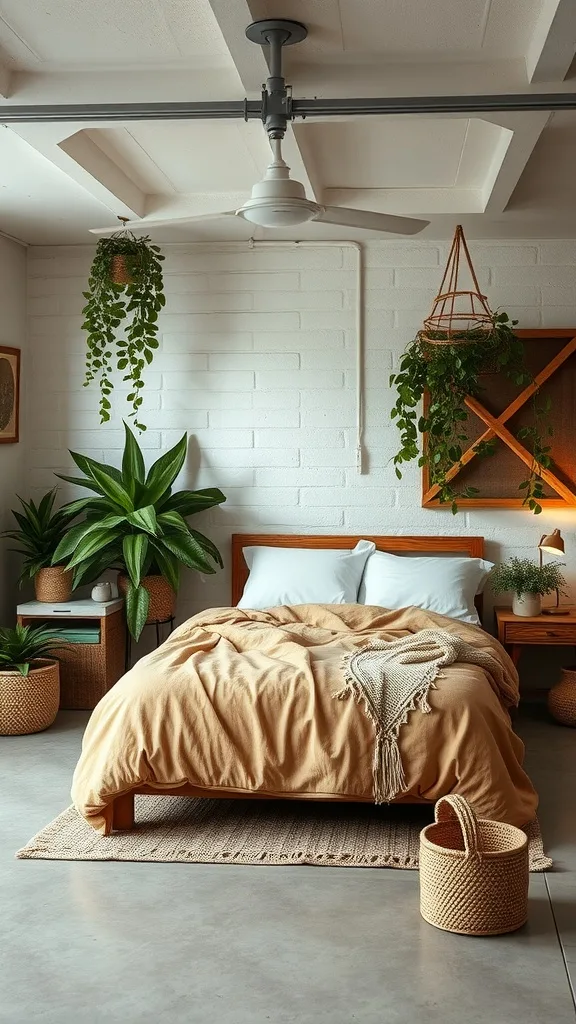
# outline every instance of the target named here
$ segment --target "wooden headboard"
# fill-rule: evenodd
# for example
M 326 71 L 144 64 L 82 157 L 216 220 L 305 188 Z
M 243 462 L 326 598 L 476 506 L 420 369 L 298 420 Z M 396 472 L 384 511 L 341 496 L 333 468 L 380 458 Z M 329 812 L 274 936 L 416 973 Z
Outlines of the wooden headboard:
M 249 572 L 243 556 L 242 549 L 249 546 L 267 546 L 293 548 L 332 549 L 351 549 L 362 539 L 373 541 L 378 550 L 392 553 L 439 554 L 458 554 L 482 558 L 484 554 L 484 538 L 476 536 L 371 536 L 367 534 L 357 535 L 293 535 L 257 534 L 232 534 L 231 603 L 234 607 L 241 597 Z M 481 614 L 481 597 L 475 602 Z

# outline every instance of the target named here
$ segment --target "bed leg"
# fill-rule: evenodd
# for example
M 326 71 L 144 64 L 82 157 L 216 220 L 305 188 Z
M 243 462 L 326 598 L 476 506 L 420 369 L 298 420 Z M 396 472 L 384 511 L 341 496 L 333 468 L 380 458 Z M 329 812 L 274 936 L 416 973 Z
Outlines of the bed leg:
M 134 793 L 131 792 L 120 796 L 115 799 L 113 803 L 113 807 L 112 826 L 113 830 L 128 830 L 134 828 L 135 818 Z

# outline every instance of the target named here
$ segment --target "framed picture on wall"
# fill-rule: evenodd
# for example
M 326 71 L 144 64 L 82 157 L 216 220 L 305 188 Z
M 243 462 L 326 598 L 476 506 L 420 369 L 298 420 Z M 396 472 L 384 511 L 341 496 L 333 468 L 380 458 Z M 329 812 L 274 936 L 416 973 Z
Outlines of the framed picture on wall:
M 20 350 L 0 345 L 0 443 L 16 443 L 19 439 L 19 398 L 20 376 Z

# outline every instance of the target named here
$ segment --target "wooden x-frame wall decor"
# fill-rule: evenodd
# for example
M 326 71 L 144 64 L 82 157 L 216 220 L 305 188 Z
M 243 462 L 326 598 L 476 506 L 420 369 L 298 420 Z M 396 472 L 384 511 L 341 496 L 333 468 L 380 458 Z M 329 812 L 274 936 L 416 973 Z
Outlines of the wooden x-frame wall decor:
M 553 467 L 540 473 L 548 493 L 539 503 L 544 507 L 576 507 L 576 354 L 576 329 L 540 329 L 536 330 L 517 330 L 516 334 L 528 342 L 536 342 L 540 365 L 533 382 L 505 404 L 500 412 L 485 406 L 495 402 L 494 388 L 487 387 L 483 401 L 470 396 L 464 401 L 474 420 L 464 429 L 471 437 L 460 461 L 447 475 L 447 479 L 463 486 L 472 482 L 481 492 L 473 498 L 458 498 L 458 507 L 491 508 L 519 508 L 522 503 L 522 495 L 513 479 L 516 467 L 525 479 L 526 471 L 521 465 L 532 466 L 532 456 L 510 428 L 513 416 L 521 415 L 530 399 L 548 383 L 557 384 L 559 373 L 569 375 L 568 387 L 555 388 L 550 419 L 555 432 L 551 439 Z M 422 480 L 422 507 L 447 507 L 438 501 L 439 486 L 430 484 L 428 468 L 424 466 Z M 475 449 L 479 442 L 497 439 L 505 460 L 498 469 L 498 454 L 484 458 L 478 457 Z M 553 356 L 542 366 L 542 354 L 546 354 L 546 346 L 555 348 Z M 483 474 L 490 477 L 490 484 L 483 493 Z M 555 449 L 561 454 L 560 465 L 556 464 Z M 515 468 L 510 465 L 510 455 L 514 456 Z M 483 425 L 485 429 L 478 436 L 477 429 Z M 470 480 L 470 469 L 474 474 L 474 480 Z

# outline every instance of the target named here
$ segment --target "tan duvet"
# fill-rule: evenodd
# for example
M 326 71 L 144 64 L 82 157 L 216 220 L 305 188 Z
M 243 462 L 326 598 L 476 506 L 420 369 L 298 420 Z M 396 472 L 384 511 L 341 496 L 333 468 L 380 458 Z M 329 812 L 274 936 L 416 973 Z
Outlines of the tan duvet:
M 499 668 L 493 677 L 475 665 L 457 663 L 445 669 L 430 694 L 431 715 L 414 710 L 400 733 L 400 748 L 408 789 L 403 799 L 434 801 L 453 790 L 470 799 L 478 814 L 521 826 L 534 819 L 538 797 L 522 768 L 523 744 L 513 732 L 506 707 L 518 702 L 518 678 L 511 661 L 497 641 L 479 628 L 414 608 L 392 611 L 361 605 L 279 607 L 263 612 L 224 608 L 202 613 L 187 621 L 159 648 L 132 668 L 97 705 L 88 724 L 71 792 L 76 807 L 97 830 L 110 831 L 112 799 L 141 785 L 176 788 L 186 782 L 201 788 L 308 798 L 372 800 L 374 729 L 359 705 L 350 700 L 335 700 L 332 694 L 342 686 L 341 654 L 374 638 L 391 639 L 426 628 L 442 628 L 460 634 L 470 645 L 492 652 Z

